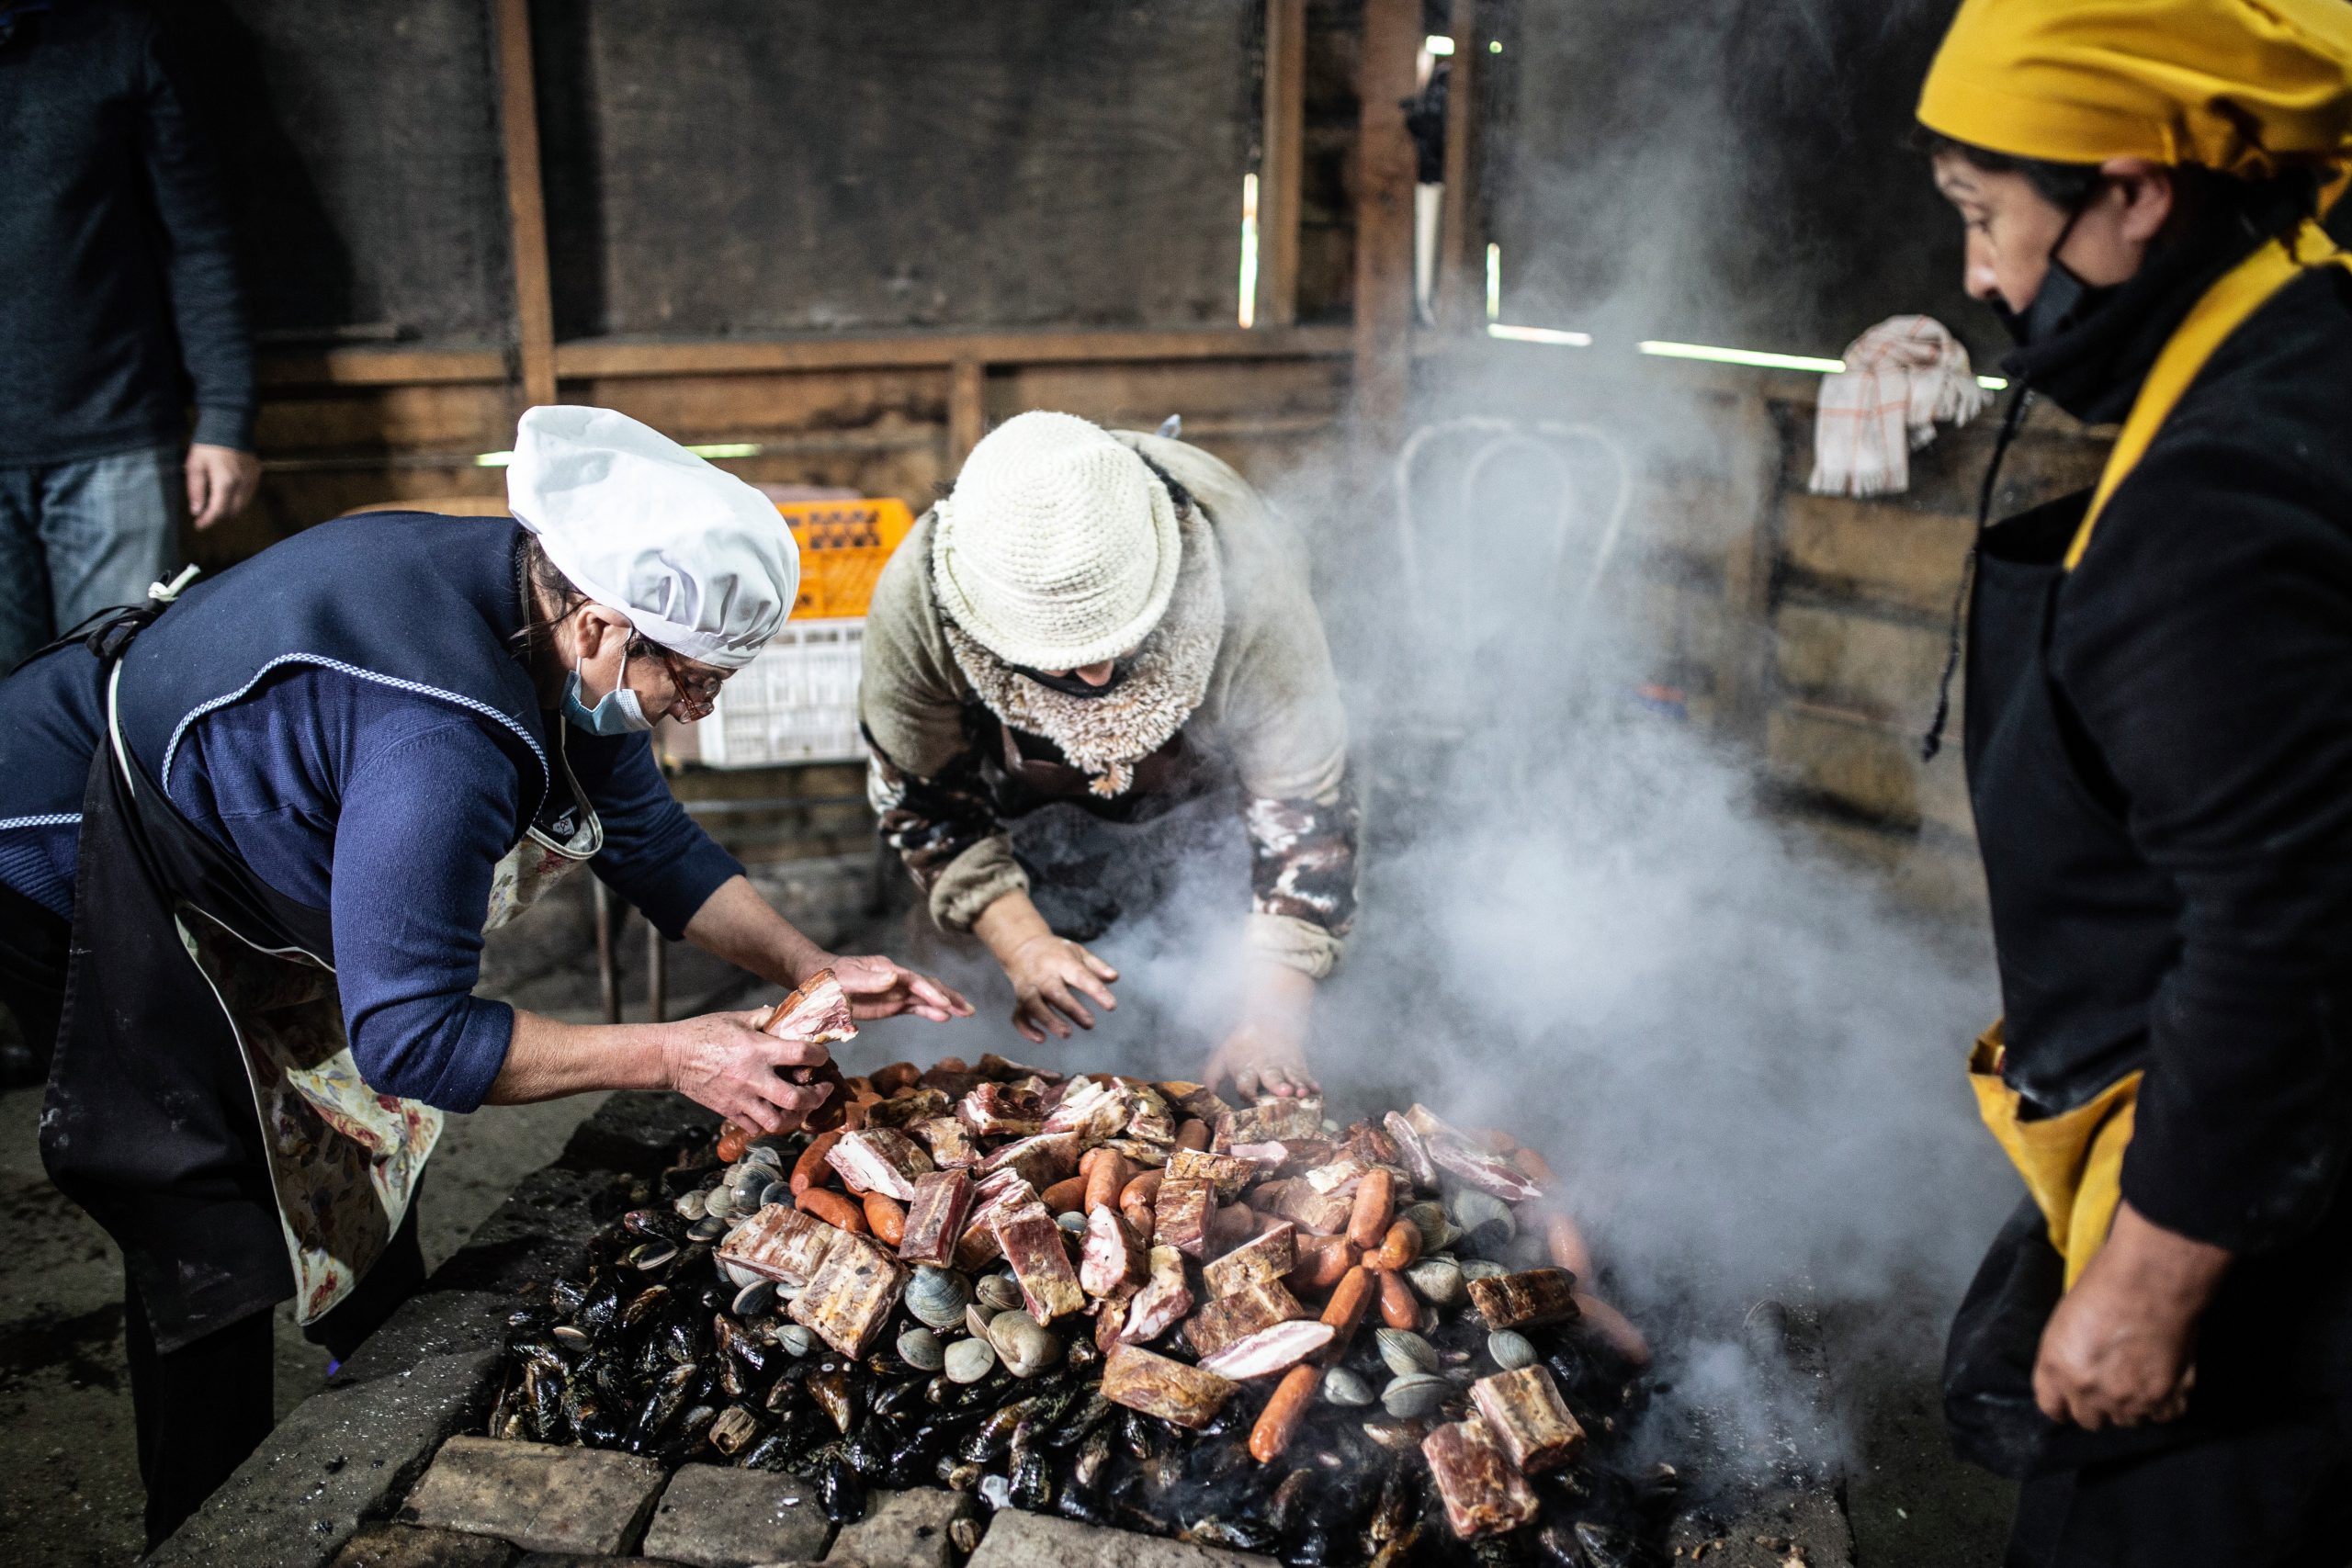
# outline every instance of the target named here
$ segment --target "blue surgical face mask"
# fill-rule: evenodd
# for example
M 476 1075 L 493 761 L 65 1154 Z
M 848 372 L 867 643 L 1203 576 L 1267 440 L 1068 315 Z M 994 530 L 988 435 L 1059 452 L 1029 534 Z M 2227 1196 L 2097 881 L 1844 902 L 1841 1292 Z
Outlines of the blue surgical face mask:
M 650 730 L 653 723 L 644 715 L 638 695 L 625 685 L 627 660 L 626 650 L 615 689 L 591 708 L 581 698 L 582 681 L 576 667 L 568 674 L 561 702 L 564 718 L 591 735 L 611 737 Z

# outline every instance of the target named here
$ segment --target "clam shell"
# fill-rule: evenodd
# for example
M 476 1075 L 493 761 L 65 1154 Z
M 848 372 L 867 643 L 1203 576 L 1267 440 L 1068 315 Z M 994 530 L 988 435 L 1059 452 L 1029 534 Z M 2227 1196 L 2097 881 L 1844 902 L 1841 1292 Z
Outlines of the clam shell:
M 1063 1230 L 1074 1235 L 1084 1235 L 1088 1225 L 1087 1216 L 1076 1212 L 1069 1212 L 1057 1216 L 1056 1224 Z
M 1020 1379 L 1037 1375 L 1060 1359 L 1062 1348 L 1059 1339 L 1023 1309 L 1000 1313 L 989 1325 L 988 1338 L 1008 1371 Z
M 719 1270 L 737 1290 L 742 1290 L 763 1280 L 763 1277 L 736 1263 L 722 1258 L 718 1264 Z
M 1455 1385 L 1443 1377 L 1424 1371 L 1396 1377 L 1382 1393 L 1381 1401 L 1384 1408 L 1390 1416 L 1401 1419 L 1422 1417 L 1434 1414 L 1442 1404 L 1456 1392 Z
M 1502 1201 L 1478 1190 L 1465 1187 L 1458 1190 L 1452 1200 L 1451 1217 L 1463 1230 L 1476 1235 L 1489 1225 L 1498 1226 L 1501 1238 L 1506 1240 L 1516 1234 L 1517 1227 L 1511 1208 Z
M 994 1349 L 985 1337 L 973 1337 L 956 1340 L 944 1348 L 943 1364 L 944 1374 L 952 1382 L 967 1384 L 977 1382 L 987 1377 L 995 1367 L 997 1359 Z
M 1487 1355 L 1504 1371 L 1519 1370 L 1533 1364 L 1536 1359 L 1535 1348 L 1525 1337 L 1510 1330 L 1498 1330 L 1489 1335 L 1487 1343 Z
M 728 1226 L 724 1220 L 706 1215 L 695 1222 L 690 1228 L 688 1234 L 691 1239 L 703 1242 L 715 1241 L 726 1233 Z
M 805 1357 L 814 1348 L 816 1341 L 813 1332 L 802 1325 L 795 1323 L 780 1325 L 775 1332 L 775 1344 L 787 1354 L 797 1358 Z
M 1447 1218 L 1442 1206 L 1435 1202 L 1424 1201 L 1411 1204 L 1403 1211 L 1402 1216 L 1414 1224 L 1421 1237 L 1421 1253 L 1424 1257 L 1442 1251 L 1455 1241 L 1460 1234 Z
M 684 1193 L 674 1201 L 675 1212 L 683 1218 L 690 1222 L 700 1222 L 705 1216 L 706 1193 L 699 1190 Z
M 746 1151 L 745 1163 L 754 1162 L 764 1165 L 775 1171 L 782 1171 L 785 1168 L 781 1151 L 773 1145 L 763 1143 L 753 1145 Z
M 768 1311 L 775 1303 L 775 1294 L 774 1283 L 762 1278 L 744 1287 L 735 1294 L 730 1304 L 731 1310 L 738 1318 L 748 1319 L 759 1316 Z
M 982 1304 L 976 1303 L 966 1308 L 963 1316 L 964 1325 L 970 1335 L 985 1339 L 989 1323 L 996 1314 L 994 1311 Z
M 1399 1379 L 1418 1373 L 1434 1373 L 1441 1364 L 1436 1348 L 1418 1333 L 1384 1326 L 1376 1330 L 1375 1340 L 1380 1359 Z
M 910 1313 L 928 1327 L 944 1332 L 964 1321 L 966 1309 L 972 1300 L 971 1288 L 963 1274 L 928 1263 L 918 1267 L 909 1282 L 904 1298 Z
M 1345 1369 L 1334 1369 L 1326 1373 L 1322 1386 L 1322 1395 L 1327 1402 L 1341 1407 L 1360 1408 L 1371 1405 L 1376 1398 L 1374 1391 L 1363 1377 Z
M 734 1202 L 732 1190 L 723 1183 L 705 1193 L 705 1213 L 710 1217 L 724 1220 L 733 1212 Z
M 1510 1271 L 1503 1265 L 1488 1259 L 1474 1258 L 1462 1260 L 1460 1267 L 1465 1282 L 1501 1277 Z
M 1461 1267 L 1454 1259 L 1447 1257 L 1424 1258 L 1408 1268 L 1405 1274 L 1416 1292 L 1431 1303 L 1440 1306 L 1457 1305 L 1465 1296 L 1465 1285 Z
M 901 1332 L 897 1340 L 899 1357 L 910 1366 L 924 1371 L 937 1371 L 943 1367 L 944 1348 L 937 1336 L 929 1327 L 910 1326 Z
M 980 1280 L 976 1289 L 979 1303 L 998 1313 L 1017 1309 L 1023 1305 L 1023 1298 L 1016 1281 L 1004 1274 L 991 1274 Z

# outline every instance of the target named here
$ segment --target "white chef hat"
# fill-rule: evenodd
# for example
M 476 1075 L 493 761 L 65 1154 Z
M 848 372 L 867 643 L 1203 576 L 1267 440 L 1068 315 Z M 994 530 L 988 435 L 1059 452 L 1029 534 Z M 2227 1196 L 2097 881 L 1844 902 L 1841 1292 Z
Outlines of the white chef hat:
M 594 602 L 625 614 L 638 631 L 673 652 L 723 669 L 741 668 L 775 635 L 795 605 L 799 572 L 797 546 L 776 507 L 751 485 L 718 468 L 639 421 L 610 410 L 580 406 L 542 406 L 523 414 L 507 478 L 510 510 L 569 581 Z

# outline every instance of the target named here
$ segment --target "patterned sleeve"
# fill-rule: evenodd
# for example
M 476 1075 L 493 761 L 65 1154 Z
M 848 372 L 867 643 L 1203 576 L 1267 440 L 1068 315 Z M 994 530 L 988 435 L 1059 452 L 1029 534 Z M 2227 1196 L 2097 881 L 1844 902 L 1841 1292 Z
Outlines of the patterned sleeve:
M 1355 914 L 1360 812 L 1344 779 L 1327 799 L 1248 797 L 1243 814 L 1251 849 L 1253 899 L 1252 942 L 1266 955 L 1320 978 L 1336 965 Z
M 899 768 L 868 735 L 868 795 L 884 842 L 896 852 L 926 898 L 934 919 L 944 931 L 967 931 L 989 904 L 1008 892 L 1027 888 L 1027 879 L 1015 862 L 972 752 L 960 753 L 933 777 L 919 777 Z

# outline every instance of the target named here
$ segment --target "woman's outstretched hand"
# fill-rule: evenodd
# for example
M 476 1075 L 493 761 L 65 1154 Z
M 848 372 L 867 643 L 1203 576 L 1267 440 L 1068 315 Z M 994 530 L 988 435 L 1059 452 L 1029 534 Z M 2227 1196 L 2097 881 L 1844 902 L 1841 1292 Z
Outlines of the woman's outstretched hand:
M 820 965 L 831 968 L 857 1020 L 879 1020 L 910 1013 L 934 1023 L 971 1016 L 975 1009 L 963 995 L 932 977 L 907 968 L 882 955 L 826 957 Z

